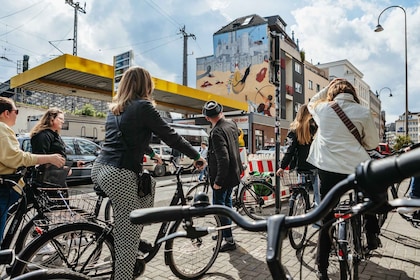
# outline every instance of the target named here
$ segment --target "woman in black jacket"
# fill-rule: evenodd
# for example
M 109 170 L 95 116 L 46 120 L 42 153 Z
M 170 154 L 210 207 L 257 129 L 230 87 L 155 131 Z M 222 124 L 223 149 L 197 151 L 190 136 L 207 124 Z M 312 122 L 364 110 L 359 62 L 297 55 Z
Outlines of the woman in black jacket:
M 176 133 L 160 115 L 153 104 L 152 95 L 154 87 L 152 79 L 148 71 L 140 67 L 132 67 L 125 72 L 120 82 L 117 93 L 113 98 L 107 118 L 105 140 L 101 151 L 92 168 L 92 181 L 97 185 L 108 195 L 112 202 L 114 213 L 115 226 L 114 231 L 116 258 L 114 280 L 121 280 L 133 279 L 134 268 L 139 240 L 143 226 L 131 224 L 129 220 L 129 215 L 132 210 L 147 207 L 153 207 L 155 188 L 155 184 L 150 185 L 151 191 L 147 196 L 139 197 L 137 190 L 138 175 L 142 170 L 142 162 L 145 152 L 154 157 L 149 145 L 153 133 L 171 147 L 178 150 L 195 161 L 196 168 L 198 162 L 205 162 L 198 152 L 181 136 Z
M 308 110 L 307 105 L 303 104 L 298 111 L 294 121 L 290 125 L 290 129 L 287 136 L 287 143 L 288 147 L 280 164 L 280 168 L 276 171 L 278 176 L 282 176 L 284 170 L 289 166 L 290 169 L 296 169 L 298 173 L 311 171 L 310 175 L 314 192 L 315 205 L 318 205 L 320 201 L 317 170 L 314 166 L 306 161 L 312 141 L 317 129 L 317 126 Z

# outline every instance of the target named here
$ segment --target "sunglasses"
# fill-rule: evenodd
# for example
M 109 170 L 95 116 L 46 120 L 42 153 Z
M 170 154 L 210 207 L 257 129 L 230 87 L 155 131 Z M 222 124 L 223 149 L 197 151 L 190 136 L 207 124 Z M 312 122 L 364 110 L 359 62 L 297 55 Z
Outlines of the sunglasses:
M 9 110 L 10 112 L 14 111 L 16 114 L 17 116 L 19 112 L 19 110 L 17 109 L 15 110 Z

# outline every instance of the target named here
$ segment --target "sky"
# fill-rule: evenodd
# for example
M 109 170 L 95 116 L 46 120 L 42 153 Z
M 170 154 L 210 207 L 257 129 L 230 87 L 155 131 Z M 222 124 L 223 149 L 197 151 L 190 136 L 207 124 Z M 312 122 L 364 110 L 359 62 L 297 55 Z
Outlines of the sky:
M 185 33 L 192 36 L 188 40 L 188 85 L 195 88 L 195 78 L 196 58 L 213 55 L 213 34 L 236 18 L 254 14 L 264 17 L 278 15 L 287 23 L 286 32 L 298 41 L 300 49 L 305 51 L 307 60 L 314 64 L 347 59 L 364 74 L 363 78 L 373 92 L 379 91 L 387 123 L 393 122 L 405 112 L 405 30 L 407 34 L 408 93 L 409 111 L 420 112 L 420 65 L 420 12 L 420 0 L 403 0 L 399 1 L 383 0 L 296 0 L 292 1 L 266 0 L 262 1 L 246 0 L 88 0 L 79 2 L 80 9 L 86 12 L 78 12 L 77 56 L 113 65 L 113 56 L 132 50 L 134 54 L 134 64 L 145 67 L 155 77 L 182 84 L 183 60 L 183 38 L 180 31 L 185 25 Z M 73 54 L 74 8 L 62 0 L 0 0 L 0 83 L 8 80 L 17 74 L 17 61 L 22 60 L 25 54 L 30 56 L 28 65 L 32 68 L 65 53 Z M 385 30 L 378 33 L 374 32 L 380 14 L 380 23 Z M 391 8 L 381 13 L 386 7 L 397 5 L 404 8 Z M 404 24 L 406 17 L 407 29 Z

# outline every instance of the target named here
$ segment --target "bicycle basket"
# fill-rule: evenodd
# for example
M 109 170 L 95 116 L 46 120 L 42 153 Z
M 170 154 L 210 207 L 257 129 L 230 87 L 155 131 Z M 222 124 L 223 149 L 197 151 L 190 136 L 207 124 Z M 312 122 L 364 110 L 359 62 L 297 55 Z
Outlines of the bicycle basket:
M 44 213 L 44 219 L 36 221 L 37 226 L 48 226 L 66 223 L 79 222 L 83 222 L 91 220 L 94 218 L 97 197 L 95 193 L 85 193 L 74 190 L 66 190 L 60 198 L 52 198 L 42 199 L 39 197 L 38 201 L 46 210 Z
M 264 181 L 272 185 L 272 180 L 270 174 L 270 172 L 260 172 L 262 173 L 257 172 L 256 173 L 255 172 L 250 180 L 254 182 L 253 184 L 254 189 L 255 193 L 261 196 L 268 196 L 272 194 L 272 189 L 269 188 L 263 184 L 261 184 L 255 183 L 255 181 L 262 180 L 260 181 Z
M 281 180 L 282 186 L 291 189 L 298 186 L 298 175 L 296 171 L 290 170 L 284 170 L 283 175 L 281 178 L 280 176 Z

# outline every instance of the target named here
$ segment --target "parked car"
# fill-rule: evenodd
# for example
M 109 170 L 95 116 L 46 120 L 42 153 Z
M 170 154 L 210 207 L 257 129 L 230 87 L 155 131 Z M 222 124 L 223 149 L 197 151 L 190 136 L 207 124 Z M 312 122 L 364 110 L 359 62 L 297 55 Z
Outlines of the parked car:
M 89 181 L 91 178 L 91 172 L 92 164 L 88 164 L 95 160 L 101 150 L 100 146 L 93 142 L 87 139 L 79 137 L 74 137 L 62 136 L 62 139 L 66 146 L 66 150 L 67 160 L 72 161 L 72 171 L 71 175 L 67 177 L 66 182 L 81 181 Z M 21 149 L 25 151 L 32 152 L 31 142 L 29 136 L 25 135 L 26 136 L 18 136 L 18 140 L 20 144 Z M 81 167 L 77 167 L 77 161 L 82 161 L 89 163 Z
M 143 170 L 147 170 L 157 177 L 163 176 L 169 173 L 172 174 L 175 172 L 175 167 L 171 164 L 162 164 L 164 165 L 159 164 L 154 160 L 150 159 L 149 155 L 145 155 L 143 159 Z M 172 153 L 172 148 L 164 144 L 150 144 L 155 153 L 160 155 L 162 159 L 170 160 Z M 194 161 L 187 157 L 181 154 L 180 161 L 181 166 L 188 166 Z

